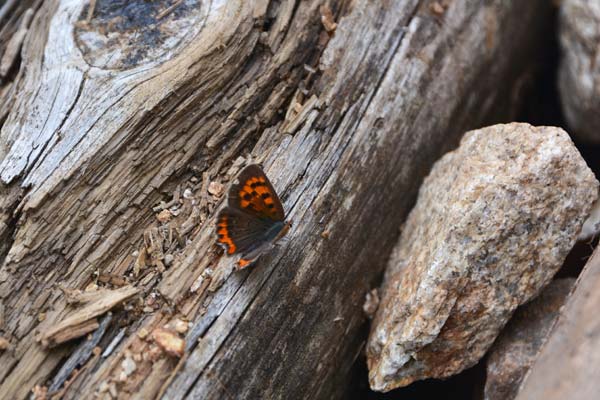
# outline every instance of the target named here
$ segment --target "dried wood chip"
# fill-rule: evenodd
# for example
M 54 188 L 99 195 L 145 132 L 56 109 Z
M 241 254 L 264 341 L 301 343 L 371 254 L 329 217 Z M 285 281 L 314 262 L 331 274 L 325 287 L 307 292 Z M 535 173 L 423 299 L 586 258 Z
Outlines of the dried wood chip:
M 288 134 L 293 134 L 307 119 L 311 111 L 320 107 L 320 103 L 318 98 L 316 95 L 312 95 L 301 107 L 299 112 L 295 111 L 291 113 L 290 119 L 286 119 L 280 128 L 280 132 Z M 296 104 L 290 106 L 296 108 Z
M 0 61 L 0 77 L 5 77 L 13 66 L 19 54 L 23 43 L 27 34 L 29 25 L 33 17 L 34 12 L 32 9 L 28 9 L 24 14 L 18 31 L 13 35 L 6 45 L 4 53 Z
M 2 351 L 8 349 L 10 345 L 10 342 L 5 338 L 0 336 L 0 351 Z
M 103 273 L 98 276 L 98 281 L 99 281 L 103 283 L 108 283 L 115 286 L 121 287 L 127 285 L 127 282 L 123 277 L 112 274 L 105 274 Z
M 444 11 L 445 13 L 445 8 L 437 1 L 435 1 L 429 5 L 431 6 L 429 7 L 431 12 L 439 16 L 439 15 L 443 15 Z
M 68 340 L 84 335 L 99 327 L 96 317 L 105 313 L 117 305 L 138 293 L 138 289 L 132 286 L 127 286 L 114 290 L 104 290 L 96 292 L 97 297 L 91 299 L 82 307 L 69 315 L 60 322 L 51 327 L 41 334 L 39 339 L 44 347 L 51 347 Z
M 165 223 L 170 221 L 171 220 L 173 216 L 170 210 L 166 209 L 165 209 L 156 215 L 157 220 L 161 223 Z
M 321 17 L 321 21 L 325 29 L 328 33 L 331 33 L 335 31 L 337 27 L 337 25 L 335 22 L 333 14 L 331 10 L 328 5 L 323 5 L 320 7 Z
M 141 328 L 138 332 L 137 334 L 140 339 L 144 339 L 148 336 L 149 332 L 144 328 Z
M 125 357 L 121 363 L 122 372 L 123 372 L 126 378 L 135 372 L 137 368 L 137 366 L 135 362 L 132 358 L 128 356 L 129 357 Z
M 112 314 L 108 313 L 103 319 L 98 329 L 93 334 L 89 340 L 82 342 L 61 367 L 60 369 L 54 378 L 49 388 L 50 395 L 54 395 L 58 391 L 73 373 L 77 367 L 82 366 L 89 358 L 93 354 L 98 356 L 102 350 L 96 345 L 100 342 L 112 320 Z
M 113 339 L 105 350 L 102 354 L 103 359 L 104 358 L 108 357 L 124 337 L 126 330 L 126 328 L 122 328 L 119 332 Z
M 145 268 L 147 264 L 146 260 L 147 256 L 147 252 L 145 247 L 143 246 L 142 246 L 137 255 L 134 265 L 133 271 L 135 276 L 137 277 L 141 271 Z
M 47 395 L 48 389 L 46 386 L 35 385 L 33 389 L 32 390 L 32 396 L 34 400 L 43 400 L 47 399 Z
M 188 331 L 189 327 L 189 323 L 180 319 L 176 319 L 173 323 L 174 328 L 177 332 L 181 334 L 185 334 Z
M 222 195 L 224 190 L 224 185 L 218 182 L 214 181 L 212 181 L 208 186 L 208 191 L 211 195 L 216 196 L 218 197 Z
M 167 353 L 173 356 L 182 357 L 184 353 L 185 345 L 185 341 L 175 332 L 167 329 L 161 328 L 156 328 L 152 333 L 152 337 L 155 342 Z

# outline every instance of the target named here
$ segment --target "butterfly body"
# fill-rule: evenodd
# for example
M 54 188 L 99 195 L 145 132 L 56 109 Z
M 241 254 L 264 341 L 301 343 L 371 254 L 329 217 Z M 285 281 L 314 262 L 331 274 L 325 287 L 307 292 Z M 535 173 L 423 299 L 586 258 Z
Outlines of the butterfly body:
M 277 241 L 287 233 L 291 226 L 291 222 L 285 221 L 285 214 L 281 203 L 273 187 L 260 167 L 254 164 L 248 166 L 241 171 L 236 182 L 231 187 L 228 194 L 227 205 L 219 214 L 217 221 L 217 227 L 218 243 L 225 247 L 227 255 L 241 254 L 237 268 L 245 268 L 257 260 L 264 252 L 269 250 Z

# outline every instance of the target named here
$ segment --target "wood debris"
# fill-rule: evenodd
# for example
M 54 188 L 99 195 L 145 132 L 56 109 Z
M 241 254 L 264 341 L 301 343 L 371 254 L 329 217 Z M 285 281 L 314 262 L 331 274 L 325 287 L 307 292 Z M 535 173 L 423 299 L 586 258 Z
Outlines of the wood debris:
M 21 21 L 20 27 L 7 43 L 4 53 L 0 61 L 0 77 L 4 78 L 8 73 L 16 61 L 28 31 L 30 23 L 33 17 L 34 12 L 32 9 L 28 9 L 24 14 Z
M 183 3 L 183 0 L 178 0 L 170 6 L 165 9 L 159 13 L 157 14 L 156 19 L 159 20 L 172 13 L 175 9 L 176 8 Z
M 32 396 L 34 400 L 43 400 L 47 399 L 47 395 L 48 389 L 46 386 L 35 385 L 33 389 L 32 390 Z
M 363 306 L 363 310 L 365 314 L 369 319 L 373 319 L 379 305 L 380 300 L 379 296 L 379 292 L 377 288 L 374 288 L 366 294 L 365 299 Z
M 103 319 L 98 329 L 97 328 L 89 340 L 83 341 L 62 366 L 51 383 L 49 389 L 50 394 L 53 395 L 61 390 L 64 391 L 69 381 L 74 380 L 69 378 L 80 373 L 75 369 L 84 365 L 91 355 L 99 356 L 100 350 L 97 345 L 103 337 L 112 320 L 112 314 L 109 312 Z M 66 386 L 63 388 L 63 383 Z
M 103 359 L 104 358 L 108 357 L 124 337 L 126 330 L 125 328 L 121 328 L 119 332 L 113 339 L 107 347 L 102 354 Z
M 434 2 L 430 4 L 429 8 L 432 13 L 439 16 L 443 15 L 444 11 L 445 13 L 445 9 L 438 1 L 434 1 Z
M 5 338 L 1 336 L 0 337 L 0 351 L 3 351 L 9 348 L 10 346 L 10 342 Z
M 69 315 L 60 322 L 51 327 L 41 334 L 38 339 L 44 347 L 53 347 L 59 344 L 74 338 L 80 337 L 98 328 L 99 324 L 96 318 L 139 292 L 137 288 L 129 285 L 115 290 L 102 289 L 97 291 L 94 296 L 86 297 L 87 301 L 84 306 Z
M 335 31 L 337 27 L 337 23 L 335 23 L 334 17 L 332 12 L 329 6 L 327 5 L 322 5 L 320 8 L 321 17 L 321 21 L 325 29 L 328 33 L 331 33 Z
M 302 124 L 307 118 L 310 112 L 315 109 L 318 109 L 320 105 L 318 97 L 316 95 L 312 95 L 305 103 L 301 104 L 298 100 L 301 94 L 297 93 L 290 105 L 286 114 L 286 118 L 280 128 L 280 132 L 288 134 L 293 134 Z
M 209 193 L 214 196 L 219 197 L 223 194 L 224 190 L 224 185 L 218 182 L 214 181 L 212 181 L 208 186 L 208 193 Z
M 184 353 L 185 345 L 185 341 L 174 331 L 168 329 L 160 328 L 156 328 L 152 333 L 152 339 L 167 353 L 173 356 L 182 357 Z
M 173 215 L 169 209 L 165 209 L 156 215 L 156 217 L 159 222 L 164 224 L 165 223 L 169 222 L 173 217 Z
M 175 330 L 176 331 L 181 334 L 185 334 L 189 329 L 189 323 L 178 318 L 174 320 L 172 324 Z

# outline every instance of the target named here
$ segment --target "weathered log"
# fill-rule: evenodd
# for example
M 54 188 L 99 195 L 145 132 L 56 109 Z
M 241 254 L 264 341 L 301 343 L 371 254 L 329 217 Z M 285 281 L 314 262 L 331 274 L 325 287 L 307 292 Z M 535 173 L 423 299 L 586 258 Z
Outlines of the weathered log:
M 23 44 L 21 69 L 0 93 L 7 110 L 0 137 L 0 237 L 4 242 L 0 256 L 0 299 L 5 311 L 3 331 L 13 347 L 0 354 L 0 398 L 25 398 L 35 384 L 49 386 L 70 348 L 64 345 L 45 350 L 34 338 L 73 311 L 56 282 L 69 289 L 82 289 L 95 284 L 108 288 L 129 282 L 143 294 L 112 317 L 129 327 L 110 326 L 99 344 L 109 354 L 90 357 L 62 390 L 64 398 L 75 399 L 84 394 L 118 392 L 121 397 L 271 398 L 328 398 L 341 395 L 348 372 L 364 341 L 361 306 L 366 292 L 376 285 L 402 222 L 430 165 L 469 128 L 509 116 L 545 21 L 548 2 L 442 2 L 432 9 L 426 0 L 396 2 L 326 1 L 333 17 L 324 11 L 322 1 L 185 1 L 91 1 L 91 7 L 82 2 L 47 0 L 35 14 Z M 210 181 L 226 184 L 249 159 L 263 163 L 294 222 L 288 243 L 265 257 L 250 272 L 232 273 L 231 260 L 221 256 L 214 244 L 213 217 L 223 198 L 207 192 Z M 179 360 L 164 353 L 148 334 L 158 328 L 174 329 L 178 319 L 194 322 L 186 337 L 187 354 Z
M 486 380 L 484 392 L 484 400 L 511 400 L 516 397 L 521 382 L 533 363 L 557 318 L 575 282 L 575 278 L 566 278 L 553 280 L 541 293 L 538 297 L 518 309 L 496 340 L 488 353 L 486 360 Z
M 600 371 L 600 320 L 598 316 L 598 308 L 600 304 L 600 293 L 598 289 L 600 282 L 600 249 L 596 249 L 586 264 L 575 285 L 575 289 L 569 297 L 561 312 L 557 322 L 521 385 L 516 400 L 535 399 L 555 400 L 568 398 L 575 400 L 594 399 L 600 392 L 600 382 L 598 378 Z
M 598 144 L 600 140 L 600 88 L 598 82 L 600 78 L 600 54 L 597 49 L 600 41 L 600 3 L 596 1 L 578 0 L 564 0 L 560 6 L 560 29 L 561 59 L 559 81 L 560 97 L 564 114 L 570 129 L 580 140 Z

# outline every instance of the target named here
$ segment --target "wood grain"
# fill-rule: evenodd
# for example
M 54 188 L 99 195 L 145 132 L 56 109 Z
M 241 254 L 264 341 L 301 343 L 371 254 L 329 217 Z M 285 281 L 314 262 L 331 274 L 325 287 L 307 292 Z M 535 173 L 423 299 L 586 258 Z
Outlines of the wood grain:
M 18 70 L 0 91 L 0 104 L 9 105 L 0 135 L 0 299 L 5 311 L 2 330 L 16 347 L 0 354 L 0 398 L 26 398 L 35 384 L 49 385 L 71 348 L 44 349 L 34 338 L 72 311 L 58 286 L 80 290 L 95 284 L 110 289 L 125 282 L 139 289 L 141 294 L 116 313 L 99 346 L 104 348 L 127 326 L 125 336 L 107 357 L 91 357 L 62 394 L 67 399 L 116 390 L 121 398 L 294 398 L 328 398 L 341 396 L 351 367 L 365 341 L 361 308 L 365 293 L 379 283 L 385 262 L 422 179 L 433 162 L 467 129 L 509 117 L 519 93 L 516 83 L 527 73 L 547 15 L 547 2 L 453 1 L 443 13 L 432 13 L 428 1 L 380 2 L 358 1 L 187 1 L 165 13 L 176 1 L 130 1 L 125 9 L 113 9 L 109 0 L 96 0 L 92 13 L 85 2 L 48 0 L 37 9 L 24 40 Z M 252 270 L 233 274 L 231 260 L 221 257 L 213 236 L 213 218 L 223 199 L 205 193 L 210 181 L 228 184 L 244 163 L 261 161 L 294 222 L 289 241 L 267 256 Z M 159 351 L 146 334 L 179 318 L 193 323 L 186 335 L 187 355 L 179 360 Z M 136 371 L 122 380 L 122 362 L 127 354 L 140 355 Z M 328 33 L 321 22 L 324 2 L 332 11 L 336 30 Z M 103 41 L 107 30 L 115 41 Z M 158 210 L 170 210 L 157 219 Z
M 580 400 L 595 398 L 600 391 L 600 383 L 598 379 L 600 372 L 600 320 L 597 316 L 600 299 L 598 288 L 600 284 L 600 252 L 597 248 L 586 264 L 576 283 L 575 288 L 562 310 L 558 320 L 522 384 L 516 399 L 543 399 L 550 400 L 566 398 Z

